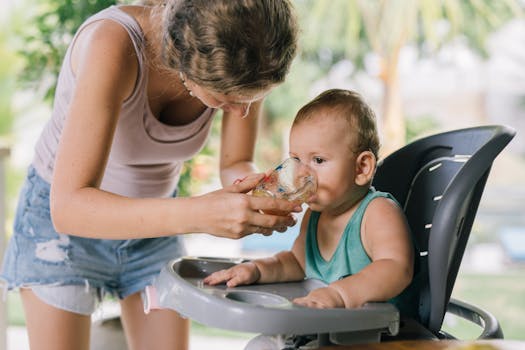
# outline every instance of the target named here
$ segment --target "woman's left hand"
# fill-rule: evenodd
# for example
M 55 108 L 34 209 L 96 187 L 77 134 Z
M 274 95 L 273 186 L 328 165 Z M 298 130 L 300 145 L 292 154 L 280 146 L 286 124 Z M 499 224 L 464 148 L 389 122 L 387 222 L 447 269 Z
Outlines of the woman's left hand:
M 198 220 L 194 232 L 206 232 L 216 236 L 238 239 L 253 233 L 259 233 L 270 236 L 274 231 L 285 232 L 288 226 L 294 226 L 296 221 L 291 213 L 302 211 L 301 202 L 292 202 L 287 200 L 265 197 L 255 197 L 248 194 L 257 184 L 264 174 L 250 176 L 240 182 L 201 196 L 191 198 L 194 203 L 192 212 L 197 214 Z

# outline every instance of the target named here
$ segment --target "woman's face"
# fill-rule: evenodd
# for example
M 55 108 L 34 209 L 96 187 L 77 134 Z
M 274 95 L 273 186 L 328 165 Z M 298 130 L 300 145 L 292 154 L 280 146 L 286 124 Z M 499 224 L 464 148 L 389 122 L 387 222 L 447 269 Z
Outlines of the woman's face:
M 356 169 L 356 154 L 350 151 L 353 140 L 348 124 L 343 118 L 331 115 L 329 109 L 324 111 L 308 120 L 304 120 L 293 126 L 290 135 L 290 156 L 297 159 L 311 167 L 317 174 L 317 190 L 314 198 L 308 203 L 311 209 L 316 211 L 335 210 L 345 206 L 356 187 L 355 179 Z
M 269 87 L 268 89 L 255 91 L 248 94 L 222 94 L 203 87 L 190 80 L 183 79 L 183 83 L 193 97 L 198 98 L 205 106 L 212 108 L 221 109 L 225 112 L 244 118 L 248 115 L 252 103 L 263 100 L 274 87 Z

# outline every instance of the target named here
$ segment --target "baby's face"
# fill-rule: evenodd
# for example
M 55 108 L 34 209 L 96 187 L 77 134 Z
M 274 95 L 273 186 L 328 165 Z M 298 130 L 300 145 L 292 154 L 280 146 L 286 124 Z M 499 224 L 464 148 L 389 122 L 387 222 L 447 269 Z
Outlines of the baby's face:
M 318 184 L 315 197 L 308 203 L 311 209 L 317 211 L 344 207 L 356 188 L 355 180 L 356 154 L 351 152 L 353 139 L 352 132 L 347 122 L 343 118 L 330 115 L 328 111 L 309 119 L 301 121 L 292 128 L 290 135 L 290 157 L 295 158 L 308 165 L 316 172 Z

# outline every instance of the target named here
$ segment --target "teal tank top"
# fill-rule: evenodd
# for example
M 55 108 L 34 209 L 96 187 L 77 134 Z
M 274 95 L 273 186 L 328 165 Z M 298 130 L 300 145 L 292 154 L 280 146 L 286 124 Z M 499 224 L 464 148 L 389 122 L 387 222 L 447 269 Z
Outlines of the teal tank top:
M 372 262 L 370 258 L 367 254 L 362 244 L 361 237 L 361 223 L 367 207 L 372 200 L 379 197 L 383 197 L 391 199 L 395 201 L 394 197 L 389 193 L 377 191 L 372 187 L 359 205 L 346 226 L 339 243 L 331 259 L 327 261 L 321 256 L 317 241 L 317 233 L 318 221 L 321 213 L 312 211 L 309 220 L 307 228 L 305 250 L 305 274 L 307 278 L 319 279 L 328 284 L 351 275 L 357 273 Z M 399 295 L 387 301 L 397 306 L 403 316 L 417 317 L 418 304 L 417 293 L 418 288 L 414 279 L 410 285 Z

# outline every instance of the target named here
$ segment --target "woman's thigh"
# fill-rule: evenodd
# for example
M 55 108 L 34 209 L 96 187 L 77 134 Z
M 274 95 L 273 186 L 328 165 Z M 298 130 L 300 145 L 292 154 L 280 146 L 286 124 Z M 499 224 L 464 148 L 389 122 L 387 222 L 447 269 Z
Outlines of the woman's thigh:
M 169 350 L 185 350 L 189 348 L 189 332 L 190 324 L 189 320 L 181 317 L 174 311 L 167 309 L 155 310 L 145 315 L 140 293 L 136 293 L 127 297 L 120 301 L 122 313 L 122 321 L 128 344 L 130 350 L 146 349 Z
M 33 350 L 67 350 L 72 349 L 85 350 L 89 350 L 89 345 L 90 325 L 91 321 L 90 316 L 83 315 L 59 309 L 49 305 L 41 300 L 28 288 L 22 288 L 20 292 L 24 308 L 27 331 L 28 329 L 30 348 Z

